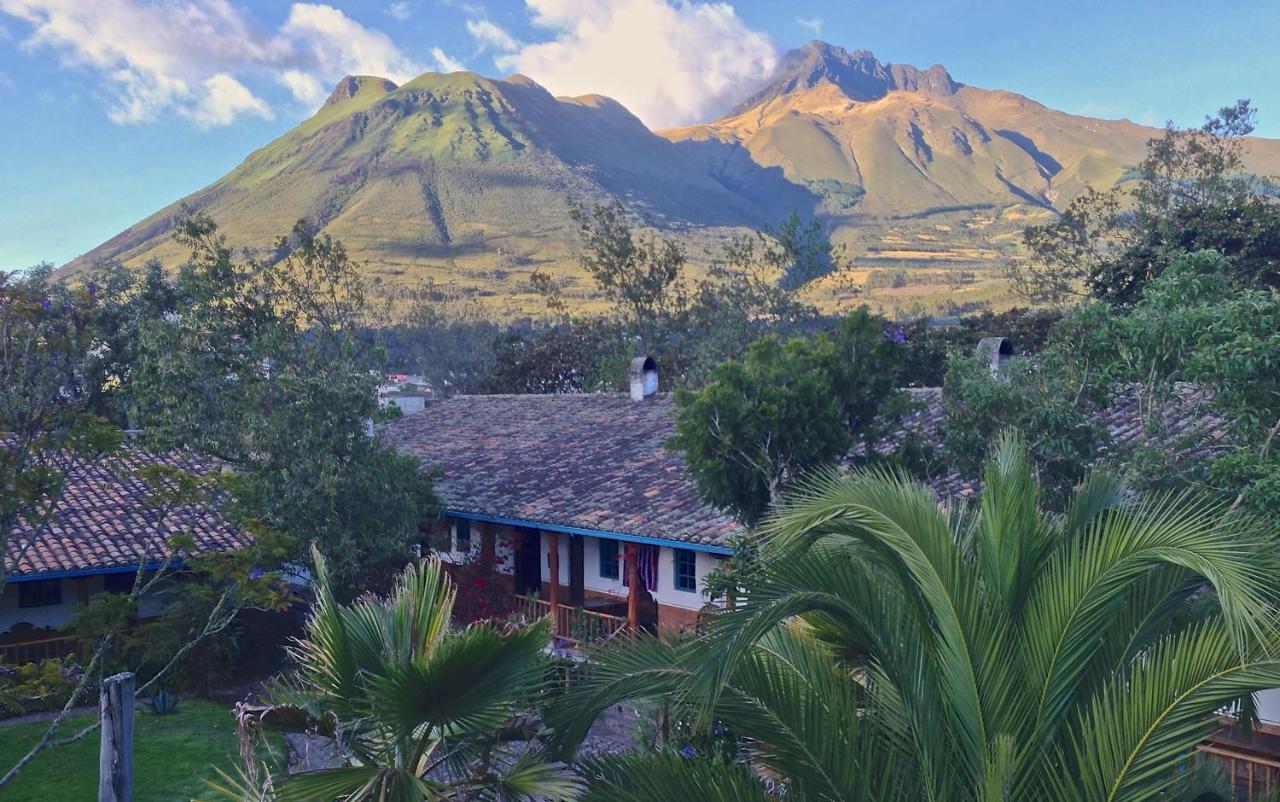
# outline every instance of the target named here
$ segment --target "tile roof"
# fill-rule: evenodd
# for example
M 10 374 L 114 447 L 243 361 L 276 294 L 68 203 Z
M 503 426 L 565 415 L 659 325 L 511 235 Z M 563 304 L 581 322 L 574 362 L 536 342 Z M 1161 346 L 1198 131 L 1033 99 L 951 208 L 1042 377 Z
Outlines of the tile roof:
M 133 475 L 141 466 L 158 463 L 200 474 L 208 473 L 213 467 L 186 454 L 172 453 L 158 456 L 127 445 L 118 456 L 92 461 L 76 461 L 68 474 L 63 497 L 57 506 L 54 522 L 27 546 L 33 530 L 28 526 L 21 527 L 10 540 L 5 563 L 14 578 L 51 572 L 73 572 L 135 566 L 142 560 L 151 563 L 162 561 L 170 551 L 163 541 L 173 534 L 187 534 L 194 540 L 197 552 L 221 551 L 244 547 L 248 542 L 247 534 L 233 526 L 209 506 L 191 505 L 171 509 L 162 521 L 155 520 L 159 513 L 147 501 L 150 485 Z
M 1169 397 L 1156 401 L 1145 395 L 1139 387 L 1131 386 L 1116 394 L 1107 408 L 1098 413 L 1091 421 L 1105 429 L 1104 443 L 1099 460 L 1127 456 L 1148 448 L 1208 462 L 1230 444 L 1230 436 L 1224 421 L 1210 407 L 1211 397 L 1206 390 L 1184 383 L 1176 386 Z M 912 401 L 912 409 L 900 422 L 898 429 L 876 447 L 878 452 L 891 453 L 909 433 L 919 436 L 922 441 L 936 446 L 942 443 L 945 416 L 941 388 L 911 388 L 906 390 Z M 939 498 L 969 497 L 980 489 L 979 480 L 952 472 L 929 479 L 927 483 Z
M 517 520 L 712 546 L 724 546 L 728 536 L 742 529 L 735 520 L 702 502 L 680 456 L 663 445 L 674 429 L 674 405 L 670 395 L 658 394 L 637 402 L 622 394 L 464 396 L 427 402 L 424 410 L 382 424 L 381 432 L 389 442 L 419 457 L 425 467 L 442 470 L 435 487 L 449 509 Z
M 658 394 L 638 403 L 621 394 L 459 396 L 427 402 L 424 410 L 382 424 L 380 431 L 388 442 L 418 457 L 425 468 L 441 470 L 435 486 L 448 509 L 487 516 L 711 546 L 724 546 L 727 537 L 743 529 L 735 520 L 702 502 L 680 456 L 664 448 L 674 429 L 674 405 L 670 395 Z M 1120 394 L 1097 420 L 1109 430 L 1113 452 L 1127 452 L 1146 445 L 1209 453 L 1227 437 L 1219 420 L 1207 412 L 1206 396 L 1183 386 L 1172 401 L 1156 410 L 1133 389 Z M 898 429 L 878 450 L 889 451 L 910 431 L 932 444 L 940 443 L 944 418 L 940 388 L 908 389 L 915 404 Z M 952 473 L 931 479 L 928 484 L 940 498 L 971 496 L 978 488 L 977 481 Z

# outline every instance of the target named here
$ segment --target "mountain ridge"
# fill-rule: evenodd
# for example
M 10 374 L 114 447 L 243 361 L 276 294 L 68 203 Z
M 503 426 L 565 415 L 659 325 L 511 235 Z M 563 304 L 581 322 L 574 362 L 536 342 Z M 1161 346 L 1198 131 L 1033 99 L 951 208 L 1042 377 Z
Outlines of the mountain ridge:
M 256 151 L 221 179 L 148 217 L 63 267 L 69 272 L 105 259 L 138 263 L 154 257 L 173 264 L 184 257 L 168 235 L 172 217 L 183 204 L 212 215 L 234 246 L 263 248 L 303 216 L 342 241 L 373 273 L 400 285 L 430 279 L 519 314 L 536 311 L 540 302 L 527 283 L 530 272 L 543 271 L 559 281 L 569 302 L 588 309 L 596 300 L 576 261 L 568 201 L 622 200 L 645 225 L 685 240 L 696 265 L 704 265 L 726 236 L 775 223 L 792 211 L 821 220 L 831 236 L 854 256 L 853 280 L 869 286 L 876 271 L 901 270 L 907 286 L 865 290 L 861 300 L 884 298 L 883 303 L 983 304 L 1003 302 L 993 267 L 1017 255 L 1017 232 L 1026 222 L 1050 218 L 1086 188 L 1119 183 L 1160 129 L 1071 115 L 1009 91 L 978 88 L 955 80 L 941 64 L 922 69 L 814 40 L 787 54 L 772 78 L 716 121 L 653 132 L 620 102 L 600 95 L 557 97 L 525 75 L 490 78 L 472 72 L 426 73 L 400 85 L 379 76 L 345 76 L 314 115 Z M 1250 140 L 1250 167 L 1261 173 L 1280 173 L 1280 140 Z M 817 299 L 836 303 L 853 298 L 846 290 L 819 281 Z

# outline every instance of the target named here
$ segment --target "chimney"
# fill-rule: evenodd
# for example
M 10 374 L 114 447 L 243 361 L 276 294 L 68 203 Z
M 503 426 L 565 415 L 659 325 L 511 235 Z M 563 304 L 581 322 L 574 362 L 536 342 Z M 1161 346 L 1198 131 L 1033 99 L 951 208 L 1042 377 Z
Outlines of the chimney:
M 1009 361 L 1013 355 L 1012 343 L 1006 337 L 985 337 L 978 342 L 976 353 L 980 360 L 986 363 L 992 376 L 999 376 L 1003 375 Z
M 640 401 L 656 393 L 658 389 L 658 372 L 655 361 L 651 357 L 639 356 L 631 361 L 629 369 L 629 376 L 630 396 L 633 401 Z

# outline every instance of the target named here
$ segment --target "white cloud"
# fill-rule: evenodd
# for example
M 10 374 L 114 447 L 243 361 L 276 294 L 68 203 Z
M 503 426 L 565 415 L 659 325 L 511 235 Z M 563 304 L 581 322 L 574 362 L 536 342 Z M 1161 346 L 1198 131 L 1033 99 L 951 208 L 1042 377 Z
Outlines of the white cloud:
M 13 79 L 6 73 L 0 70 L 0 89 L 13 89 L 15 86 Z
M 246 87 L 233 77 L 224 73 L 219 73 L 203 82 L 204 91 L 197 106 L 183 112 L 202 127 L 227 125 L 243 114 L 250 114 L 266 119 L 271 119 L 275 116 L 266 103 L 252 94 Z
M 820 18 L 814 17 L 812 18 L 799 18 L 795 21 L 798 25 L 810 31 L 813 38 L 821 38 L 825 21 Z
M 289 90 L 293 97 L 309 105 L 315 105 L 323 101 L 326 96 L 326 89 L 314 75 L 300 70 L 287 70 L 279 76 L 279 82 Z
M 30 25 L 32 29 L 22 46 L 30 50 L 52 48 L 66 65 L 94 69 L 106 79 L 112 99 L 107 114 L 114 122 L 133 123 L 149 121 L 171 107 L 193 112 L 203 106 L 219 102 L 209 94 L 226 88 L 221 82 L 205 83 L 216 74 L 233 72 L 246 64 L 274 64 L 289 57 L 274 39 L 254 31 L 226 0 L 198 0 L 160 5 L 129 0 L 96 0 L 90 3 L 73 0 L 0 0 L 0 10 Z M 242 105 L 245 111 L 251 111 L 254 104 Z
M 476 41 L 481 51 L 492 50 L 504 53 L 515 51 L 521 47 L 521 43 L 505 29 L 486 19 L 466 21 L 466 29 Z
M 309 54 L 320 72 L 338 78 L 344 73 L 369 74 L 401 82 L 412 78 L 424 71 L 422 66 L 409 59 L 385 33 L 362 25 L 332 6 L 307 3 L 294 3 L 281 33 L 302 51 Z
M 777 51 L 767 36 L 747 26 L 728 3 L 684 0 L 525 0 L 535 24 L 552 32 L 553 40 L 524 46 L 519 51 L 496 59 L 499 66 L 528 74 L 554 92 L 573 95 L 597 92 L 616 98 L 652 126 L 669 126 L 687 123 L 721 111 L 771 73 L 777 62 Z
M 434 60 L 436 69 L 443 72 L 450 72 L 465 71 L 467 68 L 463 63 L 449 56 L 444 50 L 439 47 L 432 47 L 430 52 Z
M 412 16 L 412 8 L 411 3 L 406 0 L 401 0 L 390 4 L 385 12 L 394 19 L 401 22 L 406 21 Z
M 52 51 L 68 67 L 93 71 L 101 78 L 107 99 L 107 116 L 117 124 L 146 123 L 173 112 L 204 126 L 228 125 L 247 116 L 268 118 L 274 113 L 269 103 L 254 92 L 282 86 L 294 99 L 313 107 L 324 99 L 328 88 L 345 73 L 370 74 L 404 82 L 427 69 L 405 54 L 385 33 L 363 25 L 332 6 L 316 3 L 294 3 L 283 26 L 274 31 L 259 29 L 229 0 L 0 0 L 0 12 L 30 27 L 20 45 L 31 52 Z

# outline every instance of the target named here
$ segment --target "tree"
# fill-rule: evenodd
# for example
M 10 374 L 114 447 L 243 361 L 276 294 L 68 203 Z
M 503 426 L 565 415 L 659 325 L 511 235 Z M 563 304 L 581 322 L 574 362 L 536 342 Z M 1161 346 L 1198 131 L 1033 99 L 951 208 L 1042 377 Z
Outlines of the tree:
M 569 211 L 578 226 L 582 245 L 579 261 L 610 300 L 616 303 L 624 318 L 634 324 L 643 326 L 673 314 L 681 302 L 679 278 L 687 256 L 676 241 L 652 236 L 638 236 L 631 230 L 627 208 L 617 201 L 608 205 L 597 205 L 587 209 L 574 204 Z
M 1106 308 L 1094 304 L 1055 324 L 1043 350 L 1014 359 L 1001 371 L 993 374 L 989 358 L 968 353 L 954 353 L 947 359 L 942 398 L 944 418 L 942 452 L 946 465 L 967 478 L 979 477 L 990 443 L 1004 430 L 1015 429 L 1024 434 L 1050 506 L 1059 509 L 1109 442 L 1110 433 L 1100 418 L 1116 392 L 1116 342 L 1102 333 L 1110 330 L 1110 315 Z
M 0 592 L 29 549 L 53 524 L 66 487 L 68 471 L 81 459 L 106 459 L 120 448 L 119 430 L 91 412 L 92 381 L 89 368 L 95 337 L 93 322 L 96 293 L 92 288 L 72 289 L 51 281 L 51 266 L 43 265 L 23 275 L 0 273 Z
M 438 559 L 408 565 L 386 599 L 369 597 L 347 606 L 335 600 L 323 557 L 314 552 L 317 598 L 307 622 L 305 636 L 291 652 L 299 669 L 275 690 L 278 704 L 239 709 L 242 727 L 255 734 L 265 729 L 332 737 L 343 766 L 288 776 L 263 775 L 257 765 L 246 766 L 238 779 L 223 774 L 219 789 L 232 799 L 284 800 L 418 800 L 454 798 L 567 799 L 575 797 L 579 783 L 562 765 L 542 762 L 513 748 L 513 741 L 529 741 L 532 734 L 519 716 L 542 682 L 549 630 L 545 622 L 505 632 L 486 622 L 455 630 L 449 625 L 456 591 Z
M 215 457 L 234 469 L 236 515 L 292 537 L 298 559 L 305 543 L 315 539 L 329 559 L 340 596 L 351 597 L 368 589 L 386 588 L 408 558 L 418 535 L 417 525 L 436 509 L 430 480 L 415 460 L 366 432 L 375 414 L 378 353 L 359 335 L 369 313 L 366 287 L 339 241 L 313 235 L 304 223 L 278 242 L 270 261 L 237 260 L 211 220 L 195 214 L 178 222 L 178 240 L 192 251 L 173 283 L 174 313 L 142 321 L 124 391 L 148 442 L 162 448 L 184 447 Z
M 1276 628 L 1275 529 L 1263 529 L 1219 505 L 1184 496 L 1133 497 L 1118 479 L 1092 474 L 1060 516 L 1040 510 L 1038 487 L 1024 445 L 1008 435 L 994 444 L 980 501 L 967 511 L 940 507 L 928 489 L 881 470 L 822 476 L 795 492 L 765 524 L 761 564 L 739 606 L 716 617 L 701 638 L 607 653 L 579 679 L 555 718 L 557 753 L 569 756 L 598 712 L 616 699 L 660 695 L 700 728 L 730 731 L 753 775 L 773 778 L 788 799 L 845 800 L 1153 800 L 1175 787 L 1196 744 L 1219 726 L 1221 711 L 1249 694 L 1280 684 Z M 679 798 L 726 798 L 744 779 L 738 767 L 693 756 L 684 762 L 658 757 L 611 763 L 587 775 L 607 789 L 630 781 L 679 789 L 695 771 L 704 786 Z
M 784 341 L 772 334 L 754 342 L 740 360 L 730 360 L 714 370 L 707 384 L 696 390 L 676 391 L 677 419 L 669 447 L 680 451 L 705 500 L 752 526 L 777 499 L 785 484 L 844 457 L 857 437 L 867 455 L 873 454 L 883 417 L 894 410 L 901 345 L 880 319 L 862 309 L 842 322 L 834 332 Z
M 1031 256 L 1029 263 L 1011 271 L 1018 287 L 1034 300 L 1060 301 L 1083 292 L 1114 303 L 1133 304 L 1146 283 L 1162 273 L 1178 253 L 1207 249 L 1218 250 L 1228 260 L 1228 273 L 1243 286 L 1280 288 L 1280 205 L 1273 181 L 1248 174 L 1244 167 L 1242 138 L 1252 131 L 1255 111 L 1245 99 L 1211 117 L 1199 129 L 1178 129 L 1169 123 L 1163 136 L 1149 141 L 1147 157 L 1136 167 L 1130 180 L 1110 190 L 1088 190 L 1070 203 L 1057 222 L 1027 228 L 1023 236 Z
M 1183 413 L 1176 421 L 1152 414 L 1142 422 L 1150 434 L 1168 436 L 1167 428 L 1187 430 L 1181 448 L 1145 456 L 1148 462 L 1134 465 L 1143 482 L 1191 486 L 1280 523 L 1280 457 L 1274 445 L 1280 430 L 1280 294 L 1274 290 L 1242 288 L 1232 279 L 1228 260 L 1218 252 L 1203 251 L 1177 257 L 1163 273 L 1146 285 L 1138 303 L 1128 314 L 1111 313 L 1106 325 L 1093 327 L 1094 336 L 1118 342 L 1117 379 L 1138 386 L 1153 408 L 1178 403 Z M 1187 426 L 1186 416 L 1200 417 L 1199 426 Z

